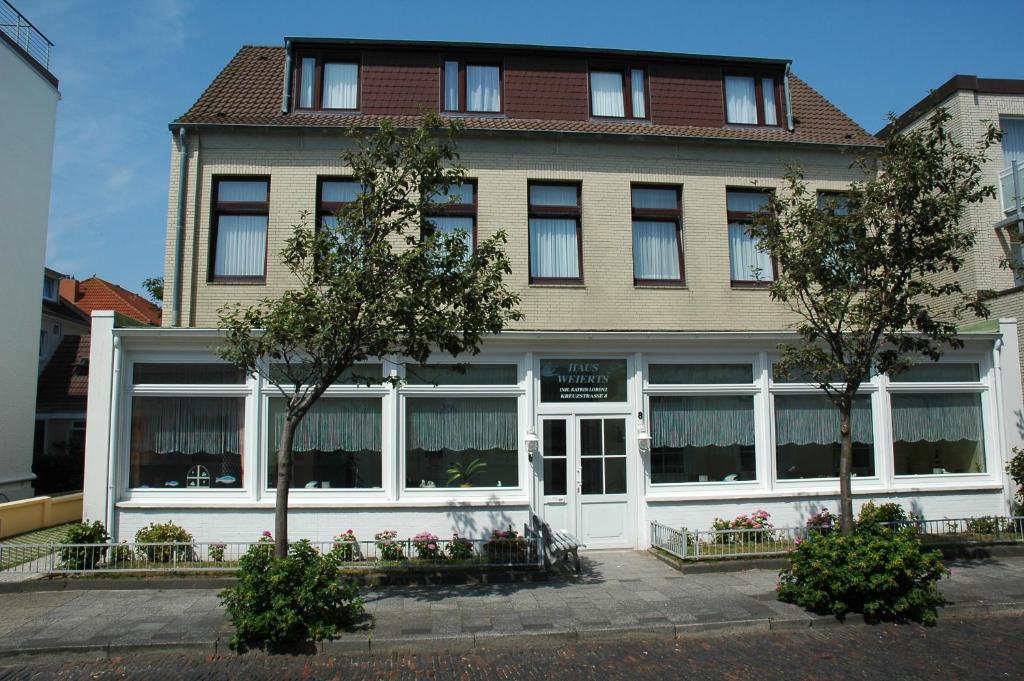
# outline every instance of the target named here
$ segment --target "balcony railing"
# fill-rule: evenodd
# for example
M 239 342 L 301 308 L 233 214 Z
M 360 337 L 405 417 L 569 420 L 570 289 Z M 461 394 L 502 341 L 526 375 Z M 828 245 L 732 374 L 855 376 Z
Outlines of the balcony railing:
M 6 0 L 0 0 L 0 30 L 11 40 L 48 71 L 50 67 L 50 60 L 53 43 L 13 6 Z
M 1008 215 L 1017 213 L 1018 209 L 1024 204 L 1024 167 L 1014 160 L 1011 166 L 1001 171 L 999 178 L 1001 205 L 1004 213 Z

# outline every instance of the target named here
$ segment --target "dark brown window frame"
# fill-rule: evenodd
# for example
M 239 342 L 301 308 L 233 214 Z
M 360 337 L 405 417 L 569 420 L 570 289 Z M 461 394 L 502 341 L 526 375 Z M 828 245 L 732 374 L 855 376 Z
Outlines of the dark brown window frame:
M 433 204 L 431 209 L 423 216 L 428 220 L 432 217 L 472 217 L 471 241 L 473 253 L 477 249 L 478 231 L 477 206 L 479 202 L 478 183 L 475 178 L 464 178 L 460 184 L 473 186 L 473 204 L 446 203 L 442 204 Z M 426 237 L 426 225 L 422 225 L 421 230 L 421 239 Z
M 348 112 L 359 112 L 362 101 L 363 60 L 360 54 L 345 52 L 338 52 L 327 50 L 304 50 L 295 54 L 293 60 L 293 94 L 294 110 L 299 111 Z M 357 68 L 357 79 L 356 102 L 355 108 L 323 108 L 323 79 L 324 65 L 329 63 L 355 64 Z M 301 107 L 302 71 L 302 63 L 304 58 L 312 58 L 316 60 L 314 72 L 313 105 L 309 107 Z
M 271 177 L 267 175 L 214 175 L 211 180 L 210 234 L 208 247 L 207 282 L 266 283 L 267 257 L 270 226 L 269 216 Z M 221 215 L 265 215 L 267 219 L 264 242 L 264 269 L 262 275 L 231 276 L 215 274 L 216 248 L 220 219 Z M 267 202 L 222 202 L 218 201 L 220 182 L 243 181 L 249 182 L 264 181 L 267 187 Z
M 633 221 L 638 220 L 645 221 L 674 222 L 675 226 L 676 242 L 679 260 L 679 279 L 642 279 L 636 277 L 634 259 L 634 286 L 652 286 L 656 287 L 673 286 L 680 287 L 685 286 L 685 266 L 682 227 L 682 188 L 678 185 L 666 184 L 634 183 L 630 185 L 631 201 L 631 230 Z M 632 193 L 634 189 L 647 189 L 672 190 L 676 192 L 676 209 L 667 209 L 636 208 L 632 206 Z
M 650 79 L 648 66 L 639 64 L 631 64 L 594 62 L 588 64 L 587 85 L 588 110 L 591 118 L 599 120 L 618 121 L 630 120 L 637 121 L 651 121 Z M 593 95 L 591 81 L 591 73 L 619 73 L 622 77 L 623 87 L 624 117 L 596 115 L 593 111 Z M 632 108 L 632 70 L 641 70 L 644 75 L 644 97 L 645 115 L 641 117 L 634 116 Z
M 535 181 L 531 180 L 527 184 L 528 220 L 528 280 L 530 284 L 545 285 L 580 285 L 584 283 L 582 224 L 582 183 L 578 181 L 540 180 Z M 530 238 L 529 220 L 535 218 L 570 218 L 575 220 L 577 241 L 578 277 L 534 277 L 532 270 L 532 242 Z M 535 205 L 530 200 L 530 189 L 535 186 L 573 186 L 576 191 L 576 206 L 555 206 Z
M 320 229 L 324 217 L 335 215 L 341 207 L 352 202 L 325 202 L 322 197 L 323 195 L 322 189 L 325 182 L 355 182 L 354 178 L 350 176 L 336 176 L 329 175 L 325 176 L 317 176 L 316 195 L 316 228 Z
M 724 71 L 722 78 L 723 108 L 726 125 L 748 127 L 782 128 L 786 116 L 783 106 L 781 79 L 780 74 L 770 72 L 735 70 Z M 755 94 L 757 114 L 757 123 L 746 123 L 732 122 L 728 120 L 728 97 L 726 77 L 752 77 L 755 82 Z M 772 78 L 774 85 L 774 95 L 776 110 L 776 124 L 765 124 L 765 116 L 763 90 L 763 82 L 764 78 Z
M 778 265 L 776 259 L 772 256 L 772 278 L 768 280 L 736 280 L 731 278 L 731 265 L 730 269 L 730 285 L 734 288 L 763 288 L 769 286 L 778 279 Z M 757 215 L 757 211 L 731 211 L 727 210 L 727 226 L 736 223 L 751 225 Z M 773 190 L 744 187 L 726 187 L 726 202 L 730 193 L 740 193 L 766 195 L 772 196 Z M 728 237 L 728 230 L 726 236 Z
M 441 113 L 471 116 L 495 116 L 504 114 L 505 96 L 504 88 L 505 84 L 505 66 L 502 60 L 484 56 L 478 57 L 471 55 L 440 55 L 440 96 L 439 105 Z M 498 92 L 499 96 L 499 108 L 495 111 L 472 111 L 467 109 L 466 66 L 497 67 L 499 74 Z M 446 108 L 445 96 L 446 82 L 446 62 L 457 62 L 459 74 L 458 92 L 459 106 L 456 110 Z

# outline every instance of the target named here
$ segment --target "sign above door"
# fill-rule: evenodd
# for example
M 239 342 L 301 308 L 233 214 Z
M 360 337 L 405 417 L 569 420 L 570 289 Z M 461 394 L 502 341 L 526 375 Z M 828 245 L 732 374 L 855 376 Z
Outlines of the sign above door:
M 540 362 L 541 402 L 627 402 L 627 368 L 625 359 L 542 359 Z

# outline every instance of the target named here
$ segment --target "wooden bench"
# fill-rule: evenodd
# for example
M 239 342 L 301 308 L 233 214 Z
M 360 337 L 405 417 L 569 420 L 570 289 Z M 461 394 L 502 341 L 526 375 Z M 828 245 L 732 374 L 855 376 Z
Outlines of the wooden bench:
M 541 537 L 543 541 L 545 566 L 548 570 L 571 557 L 577 574 L 581 573 L 581 564 L 578 554 L 578 550 L 586 546 L 570 533 L 564 530 L 552 530 L 548 524 L 542 521 L 535 515 L 531 514 L 532 531 Z

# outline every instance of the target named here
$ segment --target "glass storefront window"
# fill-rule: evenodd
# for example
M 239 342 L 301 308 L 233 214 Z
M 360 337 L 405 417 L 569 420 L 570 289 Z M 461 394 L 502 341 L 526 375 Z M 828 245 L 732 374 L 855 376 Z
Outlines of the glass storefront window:
M 747 384 L 753 381 L 752 364 L 736 363 L 734 364 L 650 364 L 648 370 L 648 383 L 652 384 Z
M 625 359 L 545 359 L 540 362 L 541 402 L 625 402 L 627 398 L 627 364 Z
M 652 441 L 651 462 L 651 482 L 655 484 L 697 482 L 731 482 L 756 479 L 754 412 L 753 396 L 651 396 L 650 401 L 650 417 Z
M 894 466 L 896 475 L 975 473 L 986 473 L 981 401 L 981 395 L 974 393 L 899 393 L 891 395 Z
M 835 478 L 839 476 L 840 440 L 840 421 L 838 409 L 823 394 L 809 395 L 775 395 L 775 422 L 777 479 Z M 851 419 L 853 446 L 852 474 L 859 476 L 873 476 L 875 472 L 871 403 L 870 396 L 856 397 Z

